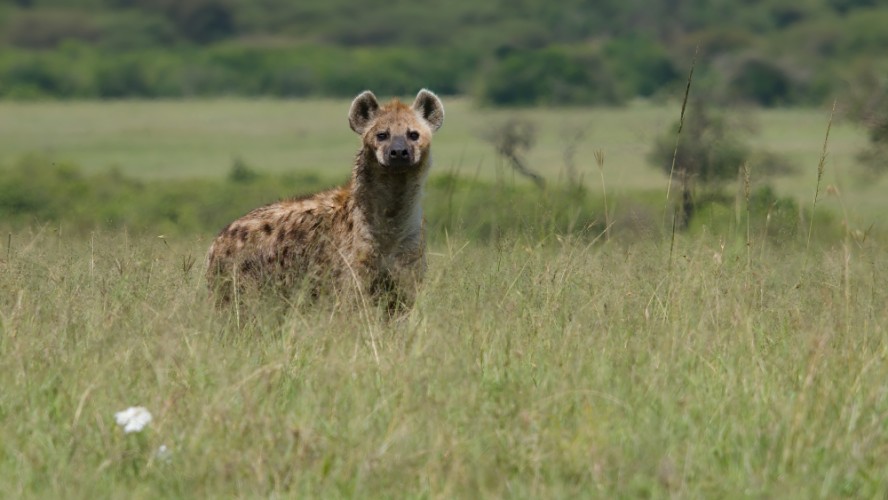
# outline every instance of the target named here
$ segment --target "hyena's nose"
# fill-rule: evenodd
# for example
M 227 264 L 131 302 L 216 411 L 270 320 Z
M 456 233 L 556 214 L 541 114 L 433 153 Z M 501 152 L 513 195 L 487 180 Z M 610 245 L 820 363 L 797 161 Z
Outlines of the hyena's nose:
M 405 139 L 401 137 L 395 137 L 392 142 L 388 154 L 389 160 L 391 163 L 402 164 L 410 163 L 410 151 L 407 143 Z

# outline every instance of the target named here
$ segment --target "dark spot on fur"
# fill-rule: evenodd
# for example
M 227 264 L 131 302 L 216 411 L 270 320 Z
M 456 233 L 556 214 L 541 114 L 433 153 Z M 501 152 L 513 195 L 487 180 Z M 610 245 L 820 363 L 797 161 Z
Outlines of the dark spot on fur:
M 295 226 L 290 229 L 289 233 L 289 237 L 291 241 L 298 243 L 302 242 L 305 238 L 305 234 L 303 230 L 297 226 Z
M 256 267 L 254 262 L 250 260 L 248 260 L 241 263 L 240 269 L 241 273 L 246 274 L 248 274 L 252 272 Z
M 265 223 L 262 227 L 263 232 L 267 235 L 271 234 L 273 230 L 272 226 L 268 223 Z
M 246 242 L 248 238 L 249 234 L 249 230 L 245 227 L 242 227 L 240 233 L 240 237 L 239 235 L 240 240 Z
M 280 229 L 277 235 L 277 241 L 279 244 L 283 242 L 286 238 L 287 234 L 285 229 L 281 228 L 283 229 Z
M 225 256 L 227 257 L 231 257 L 232 253 L 233 253 L 232 248 L 228 247 L 225 251 Z

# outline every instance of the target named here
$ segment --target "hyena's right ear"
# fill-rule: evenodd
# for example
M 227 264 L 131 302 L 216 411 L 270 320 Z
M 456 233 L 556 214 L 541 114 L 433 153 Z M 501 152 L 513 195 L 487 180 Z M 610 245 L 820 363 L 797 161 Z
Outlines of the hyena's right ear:
M 379 108 L 378 102 L 374 94 L 369 90 L 361 93 L 352 102 L 348 117 L 351 129 L 360 135 L 362 135 L 368 125 L 374 118 Z

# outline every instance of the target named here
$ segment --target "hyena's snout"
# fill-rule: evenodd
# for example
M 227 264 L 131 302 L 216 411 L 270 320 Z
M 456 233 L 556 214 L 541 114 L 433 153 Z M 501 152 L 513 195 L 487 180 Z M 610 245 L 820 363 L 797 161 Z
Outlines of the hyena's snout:
M 388 165 L 394 167 L 404 167 L 412 165 L 415 163 L 415 154 L 405 138 L 400 136 L 397 136 L 392 138 L 391 142 L 386 149 L 385 154 Z

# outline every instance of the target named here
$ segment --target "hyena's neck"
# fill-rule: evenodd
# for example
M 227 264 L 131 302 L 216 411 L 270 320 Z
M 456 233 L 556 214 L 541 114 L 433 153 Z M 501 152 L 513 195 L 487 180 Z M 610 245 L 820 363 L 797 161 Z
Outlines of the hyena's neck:
M 373 151 L 365 148 L 358 153 L 352 179 L 352 191 L 355 207 L 366 219 L 372 233 L 379 243 L 385 246 L 407 244 L 420 242 L 422 230 L 422 201 L 424 185 L 431 159 L 425 158 L 422 167 L 411 173 L 387 174 L 377 162 Z

